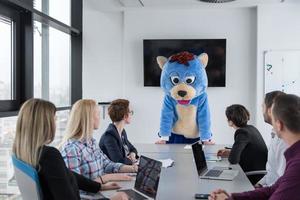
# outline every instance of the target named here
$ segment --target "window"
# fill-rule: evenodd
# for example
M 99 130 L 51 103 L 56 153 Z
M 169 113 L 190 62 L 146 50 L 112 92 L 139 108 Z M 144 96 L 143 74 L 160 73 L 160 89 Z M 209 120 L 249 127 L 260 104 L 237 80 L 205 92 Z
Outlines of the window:
M 0 67 L 1 65 L 0 72 L 1 70 L 0 77 L 0 100 L 11 100 L 14 98 L 13 93 L 13 40 L 13 23 L 11 19 L 7 18 L 4 17 L 0 15 Z
M 56 146 L 61 140 L 64 134 L 69 112 L 70 105 L 82 97 L 82 19 L 82 0 L 73 1 L 69 0 L 24 0 L 20 1 L 0 1 L 0 93 L 0 199 L 20 199 L 13 196 L 19 192 L 16 183 L 12 175 L 13 169 L 11 161 L 11 150 L 15 135 L 15 130 L 17 118 L 17 112 L 23 103 L 30 98 L 37 97 L 52 101 L 58 108 L 57 115 L 55 140 L 50 145 Z
M 35 21 L 34 24 L 34 67 L 34 97 L 38 98 L 42 98 L 42 24 L 38 22 Z M 45 74 L 45 69 L 44 72 Z
M 34 97 L 36 97 L 48 100 L 54 103 L 58 107 L 65 107 L 71 105 L 70 72 L 70 44 L 71 42 L 70 35 L 34 20 Z M 34 0 L 34 8 L 66 24 L 70 24 L 70 1 L 66 0 L 62 1 L 58 0 Z
M 16 110 L 20 99 L 19 94 L 19 89 L 18 85 L 20 81 L 17 77 L 19 64 L 18 59 L 19 54 L 17 51 L 17 44 L 19 41 L 18 35 L 20 22 L 19 19 L 19 13 L 16 11 L 8 7 L 0 5 L 0 71 L 1 69 L 0 78 L 0 112 L 8 110 Z
M 11 156 L 11 151 L 14 138 L 15 134 L 15 127 L 17 119 L 17 117 L 9 117 L 7 118 L 0 118 L 0 194 L 3 193 L 18 193 L 18 189 L 15 187 L 11 187 L 11 185 L 9 181 L 12 179 L 13 175 L 13 168 L 10 156 Z
M 15 194 L 20 194 L 15 180 L 13 176 L 13 168 L 11 159 L 12 147 L 15 136 L 15 131 L 17 119 L 16 115 L 15 117 L 0 118 L 0 199 L 5 199 L 11 197 Z M 56 123 L 56 132 L 54 141 L 49 145 L 56 147 L 62 140 L 66 127 L 67 122 L 69 115 L 69 110 L 64 110 L 58 111 L 56 113 L 57 118 Z M 2 194 L 6 194 L 6 196 L 4 195 L 1 197 Z M 11 198 L 14 199 L 16 198 Z
M 0 68 L 1 72 L 0 77 L 0 117 L 4 117 L 16 115 L 21 105 L 28 99 L 36 97 L 51 101 L 60 109 L 68 109 L 74 102 L 82 97 L 82 4 L 82 0 L 73 1 L 69 0 L 24 0 L 20 1 L 0 1 Z
M 57 118 L 56 123 L 56 131 L 54 141 L 49 145 L 56 147 L 60 144 L 62 140 L 65 133 L 66 128 L 68 119 L 69 117 L 70 110 L 63 110 L 61 111 L 57 111 L 56 114 Z
M 68 25 L 70 25 L 70 10 L 71 4 L 70 0 L 34 0 L 34 8 L 39 11 L 44 13 L 55 19 L 64 23 Z
M 70 35 L 35 21 L 34 24 L 34 97 L 42 98 L 49 100 L 54 103 L 57 107 L 61 107 L 70 106 L 71 102 L 70 79 Z

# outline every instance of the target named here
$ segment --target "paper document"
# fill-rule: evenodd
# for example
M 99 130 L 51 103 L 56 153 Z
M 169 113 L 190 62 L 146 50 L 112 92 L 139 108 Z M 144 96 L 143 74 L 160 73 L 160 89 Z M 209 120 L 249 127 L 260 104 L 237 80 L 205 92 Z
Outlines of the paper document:
M 205 155 L 206 161 L 220 161 L 223 159 L 221 157 L 216 155 L 217 154 L 207 154 Z
M 190 145 L 186 145 L 185 144 L 184 149 L 192 149 L 192 146 Z M 205 147 L 205 145 L 202 145 L 203 150 Z
M 159 159 L 158 161 L 162 162 L 162 166 L 163 168 L 167 168 L 172 166 L 174 162 L 174 160 L 173 160 L 169 158 L 170 159 Z

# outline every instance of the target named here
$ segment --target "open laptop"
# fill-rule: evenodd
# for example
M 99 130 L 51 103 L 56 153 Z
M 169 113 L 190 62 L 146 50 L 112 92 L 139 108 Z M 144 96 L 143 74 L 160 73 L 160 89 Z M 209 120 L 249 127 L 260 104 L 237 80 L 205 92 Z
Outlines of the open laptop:
M 149 199 L 147 198 L 155 199 L 157 194 L 158 187 L 160 176 L 162 166 L 162 162 L 143 156 L 140 157 L 140 158 L 138 170 L 136 177 L 134 189 L 124 190 L 118 190 L 124 192 L 128 195 L 130 199 L 136 200 L 140 200 Z
M 198 142 L 192 144 L 192 149 L 195 161 L 198 174 L 200 178 L 205 179 L 224 180 L 233 180 L 238 174 L 238 170 L 232 170 L 232 168 L 230 167 L 215 167 L 211 169 L 208 169 L 206 161 L 204 152 L 202 148 L 202 144 Z

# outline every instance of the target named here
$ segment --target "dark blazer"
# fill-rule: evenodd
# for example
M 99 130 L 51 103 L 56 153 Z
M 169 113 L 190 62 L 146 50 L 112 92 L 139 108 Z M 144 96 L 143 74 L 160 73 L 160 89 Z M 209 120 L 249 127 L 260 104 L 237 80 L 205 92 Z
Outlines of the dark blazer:
M 245 127 L 240 128 L 236 130 L 234 137 L 234 142 L 228 159 L 231 164 L 240 164 L 240 165 L 244 172 L 259 170 L 265 170 L 266 166 L 268 150 L 263 138 L 258 130 L 254 126 L 250 125 L 246 125 Z M 255 184 L 256 179 L 260 179 L 258 177 L 252 176 L 252 180 L 249 176 L 250 181 Z
M 69 170 L 66 166 L 62 157 L 60 153 L 56 148 L 48 146 L 43 146 L 42 149 L 41 156 L 39 161 L 38 174 L 44 200 L 64 200 L 69 199 L 76 200 L 80 200 L 79 189 L 89 192 L 96 193 L 100 190 L 101 184 L 86 178 L 83 176 Z
M 131 160 L 127 158 L 127 155 L 125 155 L 125 150 L 123 144 L 123 142 L 124 141 L 128 147 L 129 148 L 129 152 L 133 152 L 136 153 L 137 157 L 135 158 L 138 158 L 138 154 L 136 149 L 129 141 L 125 130 L 123 130 L 122 134 L 123 140 L 121 138 L 115 125 L 111 123 L 108 127 L 105 132 L 102 136 L 99 143 L 99 146 L 103 152 L 107 155 L 109 159 L 115 162 L 123 163 L 129 165 L 133 164 Z

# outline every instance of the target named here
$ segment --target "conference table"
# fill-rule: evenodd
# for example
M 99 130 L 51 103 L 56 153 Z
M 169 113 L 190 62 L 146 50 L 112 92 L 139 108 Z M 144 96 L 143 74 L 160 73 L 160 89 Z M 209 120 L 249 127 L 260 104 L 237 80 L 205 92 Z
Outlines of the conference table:
M 156 199 L 161 200 L 167 199 L 182 200 L 194 199 L 195 193 L 202 193 L 206 194 L 218 188 L 226 189 L 229 193 L 247 191 L 254 189 L 247 177 L 239 165 L 230 165 L 227 159 L 222 159 L 221 161 L 207 162 L 208 168 L 217 166 L 224 167 L 230 167 L 239 171 L 239 174 L 231 181 L 219 180 L 199 179 L 191 148 L 189 146 L 178 144 L 136 144 L 134 145 L 138 150 L 139 154 L 155 159 L 170 159 L 174 160 L 174 164 L 170 167 L 166 168 L 162 168 L 157 195 Z M 222 148 L 226 145 L 207 145 L 203 147 L 205 154 L 216 154 L 217 150 Z M 132 181 L 124 181 L 118 182 L 123 189 L 130 189 L 134 188 L 134 180 Z M 109 198 L 117 191 L 105 191 L 101 193 Z

